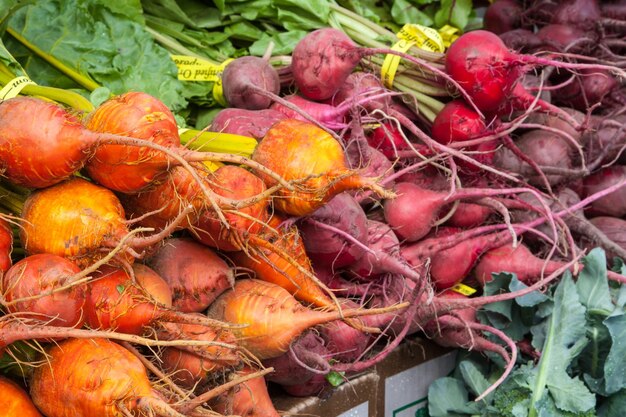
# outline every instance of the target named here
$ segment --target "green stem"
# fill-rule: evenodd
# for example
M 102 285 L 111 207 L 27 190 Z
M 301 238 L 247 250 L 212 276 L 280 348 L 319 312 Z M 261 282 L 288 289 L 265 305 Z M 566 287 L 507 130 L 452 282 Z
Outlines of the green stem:
M 204 46 L 201 42 L 194 38 L 189 36 L 182 32 L 173 30 L 168 26 L 163 24 L 157 19 L 149 15 L 145 15 L 146 23 L 147 27 L 152 30 L 151 32 L 153 35 L 152 31 L 159 34 L 163 34 L 181 43 L 195 46 L 199 48 L 203 48 Z
M 170 51 L 176 54 L 184 55 L 202 59 L 205 59 L 209 61 L 209 59 L 194 52 L 184 46 L 174 39 L 168 36 L 158 32 L 153 29 L 149 27 L 146 27 L 146 31 L 152 35 L 155 40 Z
M 544 394 L 549 372 L 550 371 L 547 367 L 542 365 L 547 361 L 550 361 L 552 353 L 553 339 L 554 334 L 553 329 L 555 324 L 551 319 L 550 321 L 546 336 L 546 338 L 539 362 L 537 366 L 538 371 L 534 385 L 532 396 L 530 400 L 530 404 L 528 417 L 537 417 L 537 409 L 535 406 Z
M 4 76 L 5 78 L 9 80 L 13 78 L 15 78 L 15 74 L 3 63 L 0 62 L 0 75 Z M 6 82 L 2 83 L 6 85 Z
M 372 38 L 380 38 L 378 37 L 386 38 L 389 42 L 393 41 L 397 38 L 394 33 L 384 28 L 372 21 L 336 4 L 330 3 L 330 8 L 336 13 L 332 13 L 336 16 L 341 16 L 341 19 L 349 26 L 354 28 L 358 25 L 368 27 L 374 34 Z
M 17 196 L 19 196 L 20 200 L 25 200 L 27 196 L 31 193 L 31 189 L 8 181 L 4 181 L 0 183 L 0 188 L 4 188 L 9 191 L 13 193 Z
M 396 35 L 392 32 L 370 20 L 363 17 L 353 12 L 338 5 L 330 3 L 330 8 L 340 17 L 339 20 L 343 22 L 348 27 L 354 30 L 358 27 L 367 27 L 371 33 L 375 34 L 368 39 L 363 39 L 363 45 L 369 46 L 370 41 L 373 44 L 381 45 L 381 43 L 374 40 L 377 39 L 383 38 L 389 43 L 393 43 L 397 41 Z M 409 52 L 418 57 L 435 62 L 442 60 L 443 54 L 424 50 L 416 47 L 412 47 Z M 381 46 L 370 46 L 376 48 Z M 383 46 L 388 48 L 388 45 Z
M 4 208 L 9 210 L 13 214 L 18 216 L 22 213 L 25 197 L 11 191 L 6 188 L 2 185 L 0 185 L 0 206 L 4 207 Z
M 177 54 L 194 57 L 207 61 L 214 65 L 219 65 L 219 63 L 209 58 L 205 55 L 201 55 L 185 47 L 180 41 L 203 48 L 207 47 L 190 37 L 185 37 L 181 34 L 173 34 L 166 29 L 168 28 L 163 29 L 157 26 L 152 27 L 152 23 L 151 26 L 146 26 L 147 33 L 150 33 L 155 40 L 171 52 Z
M 16 31 L 9 27 L 7 27 L 6 31 L 23 45 L 34 53 L 80 85 L 90 91 L 92 91 L 100 87 L 100 85 L 86 76 L 69 67 L 51 55 L 45 52 L 30 42 Z
M 43 86 L 32 84 L 30 84 L 23 87 L 21 93 L 26 95 L 33 96 L 44 97 L 49 99 L 66 105 L 74 109 L 88 112 L 92 111 L 94 107 L 91 102 L 81 95 L 72 91 L 47 86 Z M 0 85 L 5 86 L 13 80 L 16 76 L 6 65 L 0 62 Z
M 437 112 L 426 105 L 417 101 L 413 101 L 409 99 L 404 99 L 403 101 L 406 106 L 410 109 L 417 115 L 421 116 L 427 120 L 428 122 L 432 124 L 436 118 Z
M 408 87 L 412 90 L 417 92 L 431 96 L 450 97 L 450 93 L 445 90 L 445 89 L 431 85 L 427 83 L 422 82 L 416 79 L 405 74 L 397 74 L 394 80 L 394 84 L 397 83 L 402 84 Z
M 374 43 L 381 44 L 376 41 L 375 40 L 377 37 L 377 33 L 370 28 L 369 26 L 358 21 L 354 21 L 354 20 L 341 14 L 337 14 L 333 16 L 334 20 L 342 26 L 346 31 L 350 31 L 350 33 L 354 33 L 359 34 L 359 40 L 355 39 L 351 36 L 350 37 L 354 40 L 363 45 L 369 45 L 370 43 Z M 382 45 L 387 46 L 383 42 Z
M 269 58 L 269 62 L 272 66 L 280 68 L 281 67 L 285 67 L 291 65 L 292 60 L 291 56 L 279 55 L 275 55 Z
M 424 94 L 412 88 L 411 84 L 408 85 L 398 81 L 397 79 L 394 84 L 396 90 L 409 94 L 415 97 L 418 102 L 427 106 L 437 113 L 438 113 L 444 108 L 444 103 L 441 102 L 430 96 Z
M 94 110 L 95 106 L 87 99 L 79 94 L 74 92 L 58 88 L 45 86 L 33 85 L 28 85 L 21 91 L 25 94 L 31 96 L 37 96 L 44 97 L 67 106 L 73 109 L 82 111 L 88 113 Z
M 437 85 L 444 85 L 444 81 L 442 81 L 440 76 L 438 76 L 427 68 L 417 66 L 402 60 L 398 67 L 398 72 L 416 78 L 420 78 L 429 80 Z M 376 63 L 380 67 L 383 65 L 385 57 L 383 54 L 378 56 L 369 56 L 370 60 Z M 437 68 L 441 70 L 445 70 L 445 66 L 435 62 L 428 61 L 430 66 Z
M 596 378 L 598 377 L 599 359 L 598 333 L 598 329 L 592 326 L 592 335 L 591 339 L 592 347 L 592 356 L 590 373 L 592 377 Z
M 344 31 L 349 37 L 357 43 L 365 47 L 374 48 L 389 48 L 389 44 L 382 43 L 368 37 L 357 30 L 350 28 L 345 28 Z

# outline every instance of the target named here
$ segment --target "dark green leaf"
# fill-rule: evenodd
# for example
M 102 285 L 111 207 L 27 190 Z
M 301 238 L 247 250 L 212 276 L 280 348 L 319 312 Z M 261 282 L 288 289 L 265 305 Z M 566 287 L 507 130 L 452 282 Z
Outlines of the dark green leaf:
M 532 337 L 532 346 L 536 349 L 540 351 L 544 346 L 547 333 L 548 326 L 546 321 L 544 321 L 537 324 L 538 325 L 531 326 L 530 330 Z
M 587 321 L 587 336 L 589 343 L 579 358 L 578 365 L 581 371 L 588 374 L 594 378 L 602 378 L 604 375 L 604 370 L 605 362 L 611 348 L 612 340 L 611 336 L 607 328 L 597 316 L 590 316 Z
M 482 373 L 477 365 L 473 361 L 467 360 L 459 362 L 458 367 L 466 384 L 474 395 L 477 396 L 483 393 L 492 384 Z M 489 403 L 489 396 L 482 402 Z
M 520 306 L 525 307 L 533 307 L 538 305 L 550 299 L 549 297 L 542 293 L 538 291 L 534 291 L 530 293 L 520 297 L 515 298 L 515 302 Z M 513 274 L 509 287 L 510 292 L 519 291 L 529 287 L 523 283 Z
M 299 31 L 293 31 L 283 32 L 273 36 L 264 33 L 261 38 L 256 41 L 248 48 L 251 55 L 259 56 L 263 56 L 268 47 L 270 42 L 273 42 L 273 55 L 290 55 L 292 52 L 295 45 L 309 32 L 297 30 Z
M 264 32 L 251 23 L 246 21 L 242 21 L 225 27 L 223 32 L 233 39 L 237 39 L 251 42 L 257 40 L 262 36 Z
M 362 16 L 376 23 L 384 25 L 384 22 L 389 22 L 392 18 L 388 7 L 383 6 L 381 2 L 377 0 L 341 0 L 337 2 L 342 6 L 354 12 L 360 16 Z
M 611 395 L 606 392 L 605 383 L 604 378 L 594 378 L 588 374 L 583 374 L 583 379 L 590 390 L 590 391 L 594 393 L 605 397 Z
M 21 2 L 18 0 L 0 0 L 0 26 L 6 18 L 18 8 L 23 6 L 25 2 Z
M 530 331 L 530 327 L 535 323 L 534 314 L 537 306 L 540 306 L 549 300 L 549 297 L 539 292 L 534 292 L 515 299 L 486 305 L 478 312 L 478 316 L 481 321 L 503 331 L 514 340 L 520 340 Z M 493 280 L 486 284 L 484 291 L 485 295 L 493 295 L 508 292 L 517 291 L 528 287 L 520 282 L 514 274 L 505 273 L 493 274 Z
M 530 326 L 526 324 L 522 316 L 522 308 L 516 305 L 514 305 L 512 309 L 512 317 L 511 321 L 508 326 L 504 330 L 505 334 L 510 337 L 515 341 L 522 340 L 526 334 L 530 331 Z
M 202 46 L 199 47 L 212 47 L 209 49 L 214 49 L 213 47 L 219 46 L 221 44 L 227 41 L 231 35 L 229 33 L 210 31 L 195 31 L 186 29 L 184 32 L 185 35 L 194 40 Z M 207 56 L 211 57 L 210 51 L 207 51 Z M 226 59 L 219 59 L 216 61 L 221 62 Z M 225 56 L 231 55 L 230 53 Z
M 401 25 L 408 23 L 418 24 L 430 27 L 434 22 L 429 16 L 421 11 L 407 0 L 395 0 L 391 9 L 391 14 L 395 22 Z
M 24 341 L 17 341 L 10 344 L 0 355 L 0 375 L 13 375 L 19 378 L 28 378 L 32 373 L 33 368 L 28 366 L 24 366 L 24 364 L 33 363 L 39 360 L 41 352 L 28 342 Z
M 513 274 L 503 273 L 493 274 L 493 279 L 484 285 L 484 295 L 494 295 L 506 292 L 513 277 Z M 483 307 L 482 310 L 487 312 L 499 314 L 500 315 L 510 322 L 512 315 L 511 311 L 513 304 L 513 300 L 508 300 L 495 303 L 491 303 Z M 495 317 L 494 320 L 498 320 Z
M 10 71 L 10 72 L 16 76 L 26 76 L 26 73 L 22 67 L 19 63 L 11 54 L 4 45 L 0 39 L 0 65 L 6 66 Z
M 612 340 L 611 348 L 604 365 L 604 375 L 606 383 L 606 389 L 608 393 L 614 393 L 626 387 L 626 316 L 625 314 L 611 316 L 604 320 L 604 324 L 607 328 L 611 336 Z
M 409 1 L 417 6 L 421 6 L 429 4 L 435 3 L 438 1 L 436 0 L 409 0 Z
M 428 409 L 430 417 L 460 417 L 469 414 L 473 414 L 473 408 L 468 403 L 468 392 L 461 380 L 449 377 L 436 379 L 429 387 L 428 392 Z M 456 413 L 451 411 L 456 409 Z
M 160 99 L 175 112 L 188 105 L 182 94 L 182 85 L 177 77 L 177 68 L 165 50 L 156 44 L 143 25 L 131 20 L 138 15 L 142 16 L 141 7 L 137 1 L 85 0 L 40 0 L 36 5 L 20 9 L 9 19 L 9 25 L 38 47 L 73 68 L 90 77 L 101 85 L 107 87 L 116 95 L 130 91 L 144 91 Z M 66 81 L 57 84 L 59 72 L 40 60 L 28 59 L 23 67 L 38 84 L 62 87 L 76 87 L 75 83 Z
M 470 14 L 473 8 L 472 5 L 472 0 L 442 0 L 439 11 L 435 15 L 435 23 L 437 27 L 441 27 L 447 24 L 454 26 L 460 29 L 464 29 L 468 23 Z
M 235 1 L 230 0 L 225 3 L 224 9 L 220 9 L 222 12 L 222 16 L 233 16 L 238 15 L 237 17 L 249 20 L 256 20 L 262 17 L 271 16 L 276 17 L 276 12 L 272 7 L 271 0 L 257 0 Z M 215 2 L 219 9 L 220 8 L 219 4 Z
M 532 401 L 531 406 L 536 407 L 547 387 L 558 409 L 573 412 L 584 412 L 595 406 L 595 397 L 588 389 L 580 379 L 570 377 L 567 370 L 571 363 L 580 353 L 587 343 L 585 323 L 585 309 L 581 302 L 573 280 L 570 273 L 565 273 L 556 289 L 554 296 L 554 308 L 552 314 L 548 320 L 548 327 L 545 342 L 541 350 L 542 355 L 537 367 L 537 377 L 534 383 Z
M 554 307 L 553 301 L 551 300 L 550 300 L 539 305 L 536 313 L 539 318 L 546 318 L 552 314 L 552 311 Z
M 536 408 L 538 417 L 576 417 L 583 413 L 577 413 L 579 412 L 574 413 L 561 410 L 557 407 L 555 402 L 553 398 L 548 395 L 544 395 L 540 400 L 535 403 Z
M 597 417 L 607 417 L 626 416 L 626 390 L 621 390 L 610 397 L 598 408 Z
M 607 276 L 606 261 L 605 252 L 600 248 L 594 248 L 583 260 L 584 267 L 578 276 L 576 285 L 582 304 L 587 307 L 587 310 L 597 311 L 602 314 L 607 315 L 613 311 L 614 306 L 611 300 Z
M 330 12 L 330 7 L 327 0 L 313 0 L 304 2 L 297 0 L 274 0 L 273 5 L 277 10 L 277 17 L 286 30 L 307 30 L 316 29 L 328 25 L 328 21 Z
M 216 28 L 222 26 L 222 21 L 220 11 L 214 7 L 208 7 L 206 2 L 194 0 L 141 0 L 145 13 L 184 24 L 189 27 L 194 28 Z

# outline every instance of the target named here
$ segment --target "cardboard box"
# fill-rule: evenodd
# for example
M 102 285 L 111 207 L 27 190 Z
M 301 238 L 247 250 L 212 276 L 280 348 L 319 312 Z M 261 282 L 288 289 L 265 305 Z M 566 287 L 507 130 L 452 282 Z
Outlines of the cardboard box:
M 280 393 L 271 393 L 274 405 L 282 416 L 314 417 L 417 417 L 428 416 L 427 407 L 427 394 L 429 385 L 436 379 L 448 375 L 455 367 L 456 351 L 440 347 L 426 339 L 415 337 L 408 338 L 384 360 L 377 365 L 369 372 L 350 381 L 331 391 L 329 395 L 320 398 L 316 397 L 296 398 Z
M 378 396 L 379 376 L 372 371 L 352 379 L 334 389 L 321 398 L 315 397 L 307 397 L 303 398 L 291 397 L 284 394 L 275 394 L 271 396 L 275 407 L 282 416 L 317 417 L 376 417 Z
M 433 381 L 450 373 L 455 368 L 456 351 L 440 347 L 426 339 L 413 337 L 406 340 L 384 360 L 375 366 L 375 371 L 379 377 L 377 417 L 415 417 L 428 416 L 427 407 L 427 398 L 428 388 Z

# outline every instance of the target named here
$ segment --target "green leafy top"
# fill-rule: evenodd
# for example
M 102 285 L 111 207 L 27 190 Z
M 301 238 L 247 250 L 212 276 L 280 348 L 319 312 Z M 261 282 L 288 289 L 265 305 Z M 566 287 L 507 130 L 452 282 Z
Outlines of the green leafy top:
M 177 78 L 177 68 L 165 50 L 155 43 L 154 39 L 145 29 L 143 14 L 139 0 L 39 0 L 36 5 L 27 5 L 17 10 L 8 18 L 7 25 L 37 47 L 83 75 L 106 87 L 115 95 L 130 91 L 144 91 L 159 98 L 175 112 L 188 105 L 182 94 L 182 85 Z M 22 64 L 24 68 L 38 84 L 70 89 L 79 89 L 77 84 L 41 59 L 35 56 L 6 34 L 4 39 L 9 50 Z
M 498 365 L 478 355 L 461 355 L 454 377 L 441 378 L 431 385 L 429 392 L 429 408 L 431 416 L 531 417 L 535 416 L 580 417 L 626 415 L 626 345 L 626 316 L 624 312 L 625 286 L 608 282 L 605 253 L 600 249 L 594 249 L 583 259 L 584 267 L 575 281 L 567 271 L 557 284 L 544 294 L 534 293 L 510 302 L 487 306 L 481 313 L 482 320 L 519 339 L 532 337 L 533 345 L 539 348 L 541 356 L 538 362 L 522 359 L 504 383 L 486 398 L 478 409 L 471 398 L 500 375 L 502 371 Z M 495 274 L 493 283 L 484 289 L 486 293 L 518 289 L 523 285 L 512 274 Z M 511 324 L 520 320 L 525 322 L 520 325 Z M 456 401 L 449 402 L 454 394 Z

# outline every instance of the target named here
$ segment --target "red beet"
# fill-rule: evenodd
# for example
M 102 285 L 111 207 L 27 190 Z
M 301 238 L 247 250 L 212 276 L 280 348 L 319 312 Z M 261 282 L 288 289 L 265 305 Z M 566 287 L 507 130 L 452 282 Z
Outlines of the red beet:
M 227 133 L 248 136 L 260 140 L 271 126 L 278 121 L 287 117 L 284 114 L 273 109 L 251 110 L 236 108 L 225 108 L 217 113 L 210 125 L 209 131 Z
M 357 201 L 349 194 L 344 192 L 339 194 L 299 223 L 302 239 L 310 259 L 317 265 L 341 268 L 351 264 L 363 256 L 365 249 L 364 243 L 367 236 L 366 215 Z
M 585 197 L 589 196 L 610 186 L 617 184 L 626 177 L 626 166 L 618 165 L 607 167 L 588 176 L 584 180 L 583 192 Z M 621 217 L 626 215 L 626 187 L 622 187 L 612 193 L 593 202 L 588 209 L 588 213 L 595 216 L 600 215 L 606 215 L 616 217 Z
M 262 95 L 258 93 L 258 88 L 276 95 L 280 92 L 280 82 L 278 72 L 263 58 L 252 56 L 243 56 L 229 63 L 225 68 L 222 74 L 222 83 L 224 96 L 229 104 L 234 107 L 251 110 L 267 109 L 272 102 L 271 98 L 266 94 Z
M 523 10 L 516 0 L 498 0 L 490 4 L 485 13 L 483 27 L 493 33 L 499 34 L 518 28 L 520 24 L 520 20 Z
M 521 282 L 530 283 L 537 281 L 543 275 L 549 275 L 563 266 L 561 262 L 550 261 L 546 262 L 534 255 L 525 245 L 521 244 L 514 248 L 512 245 L 508 244 L 499 248 L 491 250 L 482 255 L 474 270 L 474 275 L 477 280 L 483 284 L 492 280 L 492 273 L 507 272 L 514 273 Z

